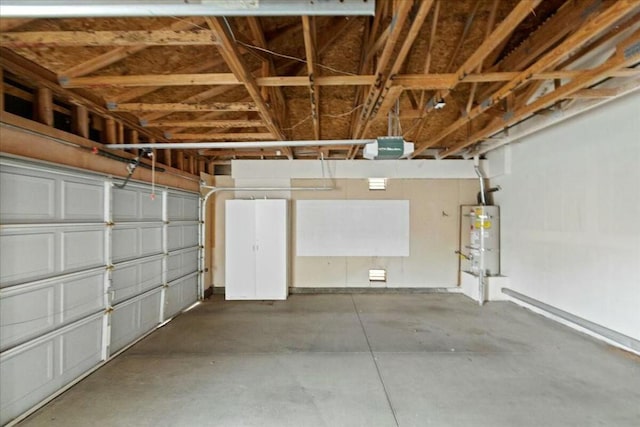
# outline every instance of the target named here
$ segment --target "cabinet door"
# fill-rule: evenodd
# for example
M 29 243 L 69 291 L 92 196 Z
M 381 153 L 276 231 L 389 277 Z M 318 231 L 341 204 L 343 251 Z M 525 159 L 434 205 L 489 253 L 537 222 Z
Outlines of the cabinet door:
M 286 299 L 288 291 L 287 241 L 288 237 L 287 204 L 287 200 L 256 200 L 256 243 L 257 247 L 256 258 L 256 299 Z
M 255 206 L 253 201 L 247 200 L 226 200 L 225 221 L 225 283 L 225 291 L 226 299 L 254 299 L 256 290 L 255 283 L 256 276 L 255 261 Z

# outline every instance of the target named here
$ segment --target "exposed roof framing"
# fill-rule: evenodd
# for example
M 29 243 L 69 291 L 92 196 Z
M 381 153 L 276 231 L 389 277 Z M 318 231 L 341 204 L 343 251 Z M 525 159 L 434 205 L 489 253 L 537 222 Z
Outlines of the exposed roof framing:
M 559 109 L 579 110 L 581 106 L 616 97 L 640 84 L 640 39 L 640 2 L 633 0 L 376 0 L 374 17 L 284 16 L 104 18 L 100 19 L 0 19 L 0 49 L 6 111 L 16 114 L 19 105 L 34 104 L 22 113 L 43 125 L 58 126 L 62 115 L 68 117 L 70 131 L 81 137 L 118 143 L 134 141 L 149 142 L 327 140 L 362 139 L 388 134 L 386 115 L 398 106 L 398 131 L 417 148 L 411 157 L 469 155 L 515 123 Z M 160 158 L 189 172 L 228 158 L 358 158 L 361 154 L 359 145 L 285 147 L 265 150 L 247 149 L 175 150 Z M 434 109 L 440 99 L 447 100 L 444 109 Z

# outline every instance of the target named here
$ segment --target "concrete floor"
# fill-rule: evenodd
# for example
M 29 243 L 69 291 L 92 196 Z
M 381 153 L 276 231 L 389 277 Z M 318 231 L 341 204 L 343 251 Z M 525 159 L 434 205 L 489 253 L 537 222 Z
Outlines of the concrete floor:
M 292 295 L 287 302 L 225 302 L 219 296 L 178 317 L 24 421 L 23 426 L 397 426 L 640 426 L 640 358 L 615 349 L 509 303 L 491 303 L 482 308 L 460 295 L 419 294 L 413 295 L 358 295 Z

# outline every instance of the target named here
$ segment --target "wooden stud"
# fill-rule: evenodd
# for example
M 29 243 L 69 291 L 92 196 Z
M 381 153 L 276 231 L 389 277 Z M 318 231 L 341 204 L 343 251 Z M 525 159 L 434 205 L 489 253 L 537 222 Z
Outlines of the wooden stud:
M 320 127 L 320 97 L 319 88 L 316 87 L 314 81 L 318 75 L 318 71 L 316 67 L 316 55 L 317 57 L 316 45 L 315 20 L 308 16 L 302 16 L 302 21 L 307 67 L 307 73 L 309 81 L 309 85 L 311 109 L 311 114 L 313 125 L 314 136 L 316 140 L 321 140 Z
M 81 105 L 74 105 L 72 111 L 72 131 L 76 134 L 85 138 L 89 138 L 90 131 L 89 130 L 89 117 L 87 108 Z
M 117 138 L 116 121 L 111 118 L 104 118 L 103 121 L 103 139 L 104 143 L 109 144 L 118 144 Z
M 267 128 L 278 138 L 283 140 L 287 138 L 281 129 L 271 108 L 267 105 L 262 97 L 258 86 L 253 76 L 238 52 L 237 45 L 229 31 L 228 27 L 217 18 L 205 17 L 207 23 L 220 42 L 218 46 L 219 51 L 238 80 L 242 81 L 254 102 L 264 121 Z M 287 147 L 282 148 L 292 159 L 292 151 Z
M 43 87 L 37 88 L 36 97 L 36 120 L 48 126 L 53 126 L 54 122 L 53 107 L 53 99 L 52 92 L 49 88 Z
M 180 150 L 176 152 L 176 167 L 180 170 L 185 171 L 185 161 L 184 152 L 181 150 Z

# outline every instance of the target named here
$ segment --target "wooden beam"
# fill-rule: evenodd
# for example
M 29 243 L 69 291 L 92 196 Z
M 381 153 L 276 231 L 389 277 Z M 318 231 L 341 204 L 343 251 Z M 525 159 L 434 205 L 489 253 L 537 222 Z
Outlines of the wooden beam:
M 7 32 L 26 24 L 29 22 L 33 21 L 33 19 L 27 18 L 0 18 L 0 32 Z
M 563 42 L 525 70 L 521 72 L 490 97 L 469 112 L 468 116 L 460 118 L 426 143 L 419 145 L 411 156 L 414 157 L 427 148 L 433 146 L 465 125 L 467 121 L 472 120 L 507 97 L 517 88 L 530 81 L 530 76 L 553 66 L 574 50 L 579 48 L 590 40 L 594 39 L 621 18 L 631 12 L 640 10 L 640 3 L 633 0 L 619 0 L 604 11 L 597 15 L 592 17 L 581 27 Z M 571 83 L 582 81 L 594 71 L 587 70 L 578 78 L 573 79 Z M 615 67 L 605 72 L 612 72 L 622 67 Z M 560 92 L 557 90 L 551 93 Z
M 569 98 L 575 93 L 604 79 L 612 72 L 623 67 L 629 66 L 640 61 L 640 29 L 626 40 L 619 44 L 616 50 L 616 54 L 600 66 L 586 72 L 580 79 L 576 79 L 543 96 L 530 104 L 519 107 L 501 123 L 494 124 L 475 133 L 466 140 L 456 144 L 441 153 L 441 157 L 447 157 L 505 128 L 521 121 L 535 113 L 554 104 L 560 100 Z
M 0 135 L 2 135 L 2 152 L 10 154 L 88 170 L 118 177 L 127 175 L 126 169 L 122 167 L 122 163 L 102 156 L 97 156 L 90 151 L 95 148 L 104 150 L 101 144 L 64 131 L 47 126 L 34 121 L 5 112 L 0 123 Z M 156 184 L 193 191 L 197 191 L 199 187 L 197 177 L 185 177 L 176 175 L 179 171 L 173 168 L 165 167 L 166 172 L 156 172 Z M 151 182 L 151 170 L 139 166 L 133 175 L 134 179 Z M 125 158 L 133 159 L 135 155 L 120 150 L 112 153 Z M 69 141 L 74 145 L 62 144 L 54 141 Z M 141 159 L 142 163 L 150 165 L 149 159 Z
M 206 20 L 212 31 L 220 41 L 218 48 L 221 54 L 238 80 L 242 81 L 254 102 L 266 126 L 274 136 L 282 140 L 286 139 L 285 135 L 275 117 L 272 110 L 266 103 L 262 97 L 258 86 L 253 76 L 241 57 L 236 44 L 227 26 L 222 23 L 220 19 L 207 17 Z M 292 158 L 292 152 L 286 148 L 282 148 L 289 153 Z
M 84 138 L 89 138 L 89 117 L 87 108 L 81 105 L 74 105 L 72 112 L 72 131 L 76 134 Z
M 60 31 L 38 32 L 9 32 L 0 34 L 0 46 L 14 48 L 51 47 L 109 46 L 174 46 L 197 45 L 213 45 L 218 43 L 216 39 L 208 30 L 173 31 L 161 30 L 150 31 Z
M 396 44 L 400 38 L 405 22 L 414 3 L 408 0 L 398 4 L 397 10 L 393 18 L 394 24 L 378 62 L 375 74 L 375 82 L 370 88 L 356 124 L 351 138 L 357 138 L 362 134 L 365 125 L 369 118 L 388 79 L 387 67 L 392 58 Z
M 465 76 L 470 75 L 502 41 L 512 33 L 513 29 L 517 26 L 539 5 L 542 0 L 520 0 L 505 19 L 494 29 L 490 35 L 458 69 L 455 74 L 458 81 L 463 80 Z M 433 97 L 426 107 L 413 135 L 417 141 L 426 121 L 427 114 L 433 111 L 435 105 L 438 100 Z M 438 94 L 439 99 L 449 97 L 450 89 Z M 455 82 L 451 89 L 455 87 Z
M 167 134 L 168 139 L 176 141 L 244 141 L 256 141 L 273 140 L 275 139 L 272 134 L 267 132 L 268 133 L 195 133 L 173 134 Z
M 48 88 L 42 87 L 37 89 L 36 94 L 35 112 L 36 120 L 48 126 L 53 126 L 54 122 L 53 105 L 53 98 L 52 91 Z
M 224 94 L 234 89 L 234 86 L 218 86 L 196 94 L 178 101 L 178 103 L 185 104 L 194 104 L 203 103 L 211 99 Z M 171 111 L 161 111 L 143 115 L 140 119 L 140 123 L 146 126 L 146 123 L 156 120 L 171 114 Z
M 452 53 L 448 63 L 445 69 L 447 72 L 451 71 L 453 66 L 455 62 L 458 58 L 458 54 L 471 28 L 477 12 L 482 1 L 476 1 L 475 4 L 466 21 L 461 34 Z
M 530 65 L 537 59 L 583 23 L 588 17 L 605 9 L 611 4 L 612 0 L 567 0 L 552 17 L 547 20 L 538 28 L 521 44 L 497 64 L 489 69 L 492 71 L 506 71 L 521 70 Z M 480 94 L 479 99 L 484 99 L 497 90 L 497 86 L 492 85 Z
M 93 93 L 82 90 L 73 91 L 60 87 L 57 81 L 57 76 L 50 71 L 40 66 L 8 49 L 0 48 L 0 62 L 4 68 L 12 74 L 19 81 L 28 86 L 36 84 L 51 89 L 58 99 L 77 105 L 83 105 L 93 113 L 103 117 L 109 117 L 115 115 L 104 107 L 104 100 Z M 116 114 L 119 120 L 127 124 L 130 128 L 135 129 L 150 137 L 158 137 L 159 141 L 163 140 L 160 132 L 154 129 L 146 129 L 140 126 L 137 120 L 133 120 L 130 115 L 123 114 L 123 115 Z
M 139 45 L 137 46 L 121 46 L 85 61 L 78 63 L 58 74 L 68 78 L 74 77 L 78 77 L 92 73 L 124 59 L 149 47 L 145 45 Z M 189 30 L 205 22 L 203 18 L 188 18 L 180 19 L 164 29 L 171 31 Z M 124 103 L 124 100 L 119 101 Z
M 116 122 L 110 118 L 105 118 L 104 121 L 102 141 L 107 144 L 114 144 L 118 143 L 117 138 Z
M 264 127 L 264 123 L 259 120 L 194 120 L 190 121 L 166 121 L 150 122 L 144 123 L 144 127 L 171 127 L 194 128 L 241 128 L 260 127 Z
M 616 88 L 596 88 L 592 89 L 582 89 L 572 94 L 570 98 L 582 99 L 605 98 L 614 97 L 618 95 L 619 90 Z
M 493 0 L 489 16 L 487 23 L 483 40 L 484 42 L 488 38 L 495 25 L 495 21 L 500 0 Z M 472 107 L 475 99 L 475 96 L 478 85 L 478 82 L 474 82 L 471 88 L 468 99 L 465 109 L 464 114 L 468 114 Z M 484 62 L 481 62 L 477 67 L 475 71 L 477 73 L 481 73 L 483 69 Z
M 121 103 L 128 102 L 135 99 L 149 94 L 163 88 L 165 86 L 139 86 L 141 87 L 130 88 L 122 91 L 120 94 L 110 95 L 108 101 L 112 102 Z M 224 61 L 220 58 L 218 59 L 212 59 L 194 65 L 192 64 L 175 71 L 176 74 L 186 74 L 184 73 L 192 74 L 204 72 L 209 70 L 224 63 Z M 232 90 L 234 86 L 229 86 L 227 90 Z
M 230 90 L 242 84 L 232 73 L 207 73 L 203 74 L 143 75 L 108 76 L 83 77 L 60 80 L 60 85 L 65 88 L 85 88 L 118 86 L 123 87 L 139 87 L 152 86 L 154 91 L 158 87 L 175 86 L 206 85 L 225 86 L 229 89 L 217 88 L 210 91 L 225 91 Z M 461 76 L 457 73 L 429 74 L 411 74 L 395 75 L 390 77 L 388 86 L 395 85 L 402 86 L 406 89 L 425 90 L 434 90 L 451 89 L 459 84 L 465 84 L 510 81 L 521 72 L 495 72 L 471 73 Z M 375 75 L 339 75 L 337 76 L 320 76 L 314 78 L 314 86 L 367 86 L 375 83 Z M 309 86 L 309 78 L 304 76 L 273 76 L 264 78 L 255 78 L 256 85 L 261 87 L 296 86 L 304 87 Z M 581 70 L 560 70 L 534 73 L 528 76 L 529 80 L 569 79 L 579 75 Z M 618 71 L 614 74 L 622 77 L 625 71 Z M 632 76 L 634 71 L 628 71 L 627 75 Z M 191 98 L 203 97 L 198 94 Z M 132 98 L 124 95 L 123 99 Z
M 307 63 L 307 71 L 310 95 L 311 114 L 313 125 L 314 136 L 316 140 L 321 139 L 320 124 L 320 97 L 319 88 L 316 87 L 314 81 L 318 74 L 318 70 L 316 67 L 317 56 L 316 49 L 316 41 L 315 20 L 307 16 L 302 16 L 302 21 L 304 41 L 305 51 Z
M 170 112 L 187 112 L 210 111 L 259 111 L 254 103 L 232 102 L 227 103 L 221 102 L 216 102 L 218 103 L 200 104 L 170 103 L 159 103 L 155 104 L 147 103 L 135 103 L 113 104 L 109 105 L 109 110 L 116 112 L 151 112 L 155 111 Z
M 280 123 L 284 120 L 285 104 L 285 99 L 281 88 L 275 87 L 270 90 L 263 87 L 262 90 L 262 96 L 266 99 L 270 99 L 274 112 Z M 255 17 L 247 17 L 249 27 L 257 47 L 264 49 L 268 49 L 268 44 L 259 20 Z M 263 62 L 262 73 L 262 77 L 269 77 L 269 75 L 276 75 L 276 69 L 275 64 L 271 56 L 267 56 L 267 60 Z
M 427 52 L 425 56 L 425 60 L 423 68 L 423 74 L 429 74 L 432 59 L 433 49 L 434 44 L 437 31 L 437 26 L 441 2 L 441 0 L 436 0 L 432 16 L 432 20 L 430 26 L 430 31 L 429 42 L 427 48 Z M 420 97 L 419 106 L 422 107 L 425 103 L 425 93 L 423 90 Z

